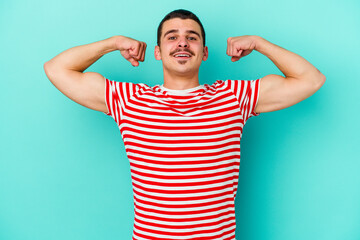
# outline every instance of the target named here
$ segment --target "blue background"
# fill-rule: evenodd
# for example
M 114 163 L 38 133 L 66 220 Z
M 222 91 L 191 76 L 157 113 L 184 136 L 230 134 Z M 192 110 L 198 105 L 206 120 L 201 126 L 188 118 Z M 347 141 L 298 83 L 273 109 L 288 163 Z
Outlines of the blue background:
M 54 87 L 45 75 L 43 64 L 61 52 L 72 47 L 102 40 L 115 35 L 125 35 L 148 43 L 145 62 L 135 69 L 117 52 L 108 53 L 86 70 L 97 72 L 110 79 L 152 85 L 161 84 L 163 80 L 162 63 L 155 60 L 153 53 L 156 42 L 156 30 L 160 21 L 168 12 L 180 8 L 191 10 L 199 17 L 205 28 L 210 57 L 200 68 L 200 83 L 212 83 L 217 79 L 256 79 L 269 74 L 282 74 L 267 57 L 255 51 L 234 64 L 226 54 L 226 39 L 231 36 L 258 35 L 305 58 L 321 71 L 327 78 L 323 87 L 311 97 L 289 108 L 251 118 L 245 126 L 241 145 L 242 153 L 238 192 L 236 202 L 237 226 L 236 235 L 238 240 L 302 240 L 306 239 L 347 240 L 360 240 L 359 112 L 360 38 L 360 4 L 358 0 L 330 1 L 261 0 L 245 1 L 109 1 L 77 1 L 13 0 L 0 2 L 0 73 L 1 135 L 0 156 L 0 240 L 64 240 L 131 239 L 133 220 L 133 203 L 129 164 L 118 127 L 112 118 L 73 102 Z

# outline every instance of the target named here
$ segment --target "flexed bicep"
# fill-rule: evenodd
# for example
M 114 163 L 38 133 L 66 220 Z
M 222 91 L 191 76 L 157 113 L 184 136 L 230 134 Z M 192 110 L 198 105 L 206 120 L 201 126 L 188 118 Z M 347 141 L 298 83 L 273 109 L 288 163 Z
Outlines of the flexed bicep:
M 261 78 L 260 82 L 259 99 L 255 111 L 259 113 L 264 112 L 269 112 L 283 109 L 291 106 L 300 102 L 314 94 L 322 85 L 316 86 L 309 81 L 304 81 L 304 80 L 291 77 L 284 77 L 279 75 L 271 74 Z

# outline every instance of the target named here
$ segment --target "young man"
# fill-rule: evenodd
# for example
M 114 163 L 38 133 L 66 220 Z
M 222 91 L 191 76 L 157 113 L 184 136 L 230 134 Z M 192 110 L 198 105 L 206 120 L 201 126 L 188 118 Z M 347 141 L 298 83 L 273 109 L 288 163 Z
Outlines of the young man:
M 208 58 L 208 49 L 205 45 L 205 34 L 202 24 L 194 14 L 185 10 L 177 10 L 168 14 L 158 26 L 158 44 L 155 48 L 155 58 L 163 62 L 164 84 L 151 87 L 145 84 L 136 84 L 109 80 L 97 73 L 84 71 L 104 54 L 117 50 L 135 67 L 145 60 L 146 43 L 122 36 L 115 36 L 105 40 L 68 49 L 44 64 L 45 71 L 51 82 L 64 94 L 79 104 L 104 113 L 114 118 L 120 129 L 130 163 L 134 195 L 135 215 L 133 239 L 229 239 L 235 239 L 235 200 L 240 162 L 240 142 L 243 127 L 248 119 L 261 113 L 278 110 L 294 105 L 315 93 L 325 82 L 325 76 L 302 57 L 273 44 L 258 36 L 246 36 L 232 37 L 228 39 L 227 53 L 234 62 L 256 50 L 272 60 L 285 76 L 269 75 L 260 79 L 248 81 L 240 80 L 218 80 L 211 85 L 207 84 L 200 85 L 198 76 L 200 64 Z

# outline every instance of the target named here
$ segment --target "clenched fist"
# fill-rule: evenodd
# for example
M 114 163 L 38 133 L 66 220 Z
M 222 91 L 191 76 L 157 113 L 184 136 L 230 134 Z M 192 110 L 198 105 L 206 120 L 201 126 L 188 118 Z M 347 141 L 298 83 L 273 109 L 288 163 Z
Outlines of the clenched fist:
M 230 60 L 234 62 L 239 60 L 239 59 L 248 55 L 255 49 L 256 45 L 256 38 L 257 36 L 244 35 L 244 36 L 233 37 L 229 37 L 227 41 L 227 50 L 226 54 L 232 57 Z
M 146 48 L 147 46 L 145 42 L 138 41 L 134 39 L 128 37 L 122 36 L 118 36 L 115 43 L 116 44 L 116 48 L 120 50 L 121 55 L 127 60 L 134 66 L 139 66 L 139 61 L 143 62 L 144 61 Z

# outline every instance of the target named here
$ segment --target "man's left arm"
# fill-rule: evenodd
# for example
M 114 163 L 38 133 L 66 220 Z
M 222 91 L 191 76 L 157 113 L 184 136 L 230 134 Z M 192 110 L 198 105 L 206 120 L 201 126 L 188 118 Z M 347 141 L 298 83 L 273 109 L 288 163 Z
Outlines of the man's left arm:
M 258 36 L 251 36 L 247 35 L 245 36 L 233 37 L 228 39 L 227 55 L 232 56 L 231 60 L 236 61 L 249 54 L 254 50 L 258 51 L 268 57 L 279 69 L 285 76 L 285 77 L 279 75 L 271 74 L 261 78 L 260 85 L 260 90 L 258 102 L 255 109 L 256 113 L 275 111 L 289 107 L 313 95 L 324 83 L 326 78 L 321 72 L 305 59 L 298 55 L 274 44 Z

